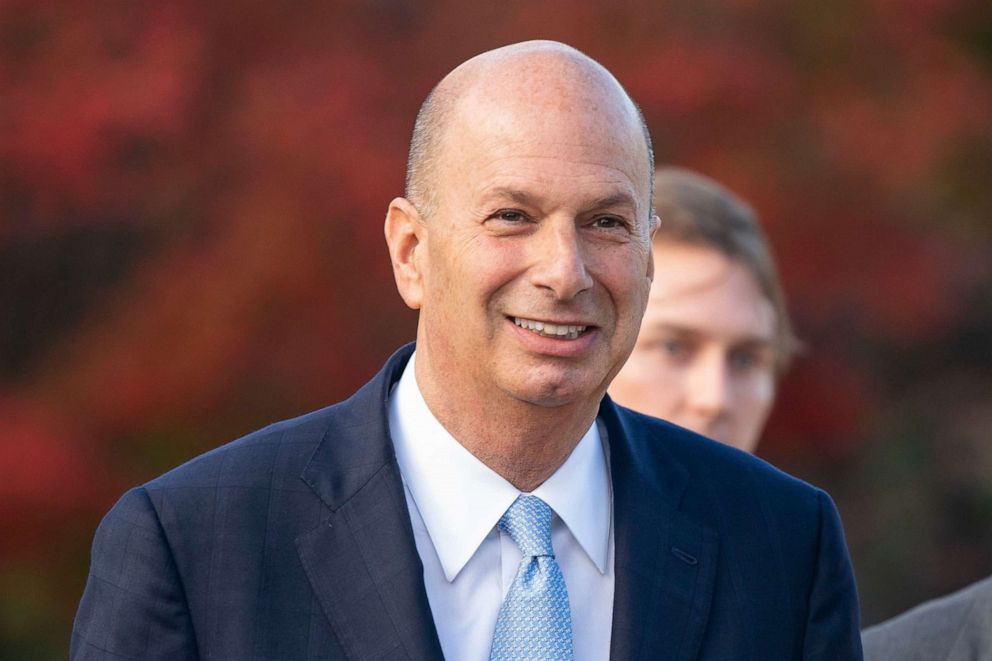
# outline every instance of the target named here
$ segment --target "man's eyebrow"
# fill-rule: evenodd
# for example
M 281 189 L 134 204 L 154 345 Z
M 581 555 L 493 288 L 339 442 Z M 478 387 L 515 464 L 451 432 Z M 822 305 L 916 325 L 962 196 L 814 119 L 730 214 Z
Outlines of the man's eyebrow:
M 535 203 L 534 197 L 529 193 L 520 189 L 504 187 L 495 187 L 485 192 L 484 199 L 488 200 L 498 198 L 508 199 L 518 204 L 527 205 Z M 592 209 L 603 209 L 621 206 L 636 208 L 636 202 L 633 196 L 625 192 L 620 192 L 592 200 L 587 206 Z
M 693 328 L 665 321 L 657 321 L 644 324 L 645 328 L 649 328 L 653 330 L 666 332 L 681 335 L 698 335 L 699 331 Z
M 600 209 L 621 206 L 628 206 L 632 208 L 636 208 L 636 202 L 632 195 L 625 192 L 620 192 L 605 197 L 594 200 L 590 206 L 591 208 Z
M 530 205 L 533 201 L 533 196 L 526 192 L 518 189 L 505 187 L 496 187 L 486 191 L 483 198 L 485 200 L 489 200 L 499 198 L 508 199 L 518 204 L 525 205 Z
M 761 350 L 772 349 L 774 345 L 772 338 L 765 338 L 752 336 L 743 339 L 734 345 L 736 348 L 754 350 Z
M 704 334 L 696 328 L 679 324 L 668 321 L 657 321 L 657 322 L 645 324 L 644 328 L 649 328 L 654 331 L 662 331 L 682 336 L 693 337 L 698 337 Z M 740 348 L 759 349 L 771 348 L 775 345 L 772 337 L 763 337 L 759 335 L 746 335 L 734 342 L 734 347 Z

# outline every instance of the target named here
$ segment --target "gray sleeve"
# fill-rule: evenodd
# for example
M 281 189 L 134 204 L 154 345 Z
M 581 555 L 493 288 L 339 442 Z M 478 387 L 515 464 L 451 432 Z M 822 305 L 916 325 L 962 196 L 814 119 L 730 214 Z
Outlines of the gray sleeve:
M 992 659 L 992 577 L 946 597 L 925 603 L 897 617 L 865 630 L 862 635 L 866 661 L 965 661 Z

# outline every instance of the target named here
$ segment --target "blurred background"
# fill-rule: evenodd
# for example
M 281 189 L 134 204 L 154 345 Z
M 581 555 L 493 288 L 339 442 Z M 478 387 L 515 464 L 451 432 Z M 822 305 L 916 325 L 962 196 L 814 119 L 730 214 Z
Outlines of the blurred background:
M 660 161 L 691 166 L 729 185 L 760 210 L 775 248 L 799 331 L 809 348 L 782 384 L 781 397 L 759 455 L 832 492 L 844 518 L 868 624 L 992 573 L 992 5 L 984 0 L 555 1 L 353 0 L 169 2 L 0 0 L 0 658 L 62 658 L 87 571 L 89 544 L 101 516 L 124 489 L 265 423 L 305 412 L 344 397 L 371 376 L 398 345 L 413 338 L 416 319 L 395 293 L 381 229 L 386 206 L 402 189 L 407 142 L 417 108 L 433 84 L 457 63 L 491 47 L 530 38 L 563 39 L 609 67 L 643 107 Z

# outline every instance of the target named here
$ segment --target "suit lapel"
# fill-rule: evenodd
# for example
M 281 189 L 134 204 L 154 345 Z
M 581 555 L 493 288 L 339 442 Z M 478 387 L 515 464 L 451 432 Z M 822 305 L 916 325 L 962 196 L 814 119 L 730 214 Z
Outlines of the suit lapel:
M 606 397 L 600 411 L 608 434 L 614 494 L 616 575 L 611 653 L 611 659 L 665 659 L 688 661 L 697 657 L 705 629 L 712 595 L 718 547 L 716 532 L 694 521 L 679 511 L 681 496 L 688 484 L 688 472 L 664 448 L 664 438 L 648 438 L 632 432 L 624 418 L 629 412 L 622 412 Z
M 335 407 L 329 429 L 301 477 L 328 507 L 320 526 L 296 538 L 297 548 L 306 574 L 337 639 L 350 659 L 443 659 L 423 582 L 423 568 L 416 548 L 399 471 L 388 432 L 386 405 L 390 388 L 398 378 L 413 349 L 408 345 L 395 354 L 380 373 L 349 400 Z

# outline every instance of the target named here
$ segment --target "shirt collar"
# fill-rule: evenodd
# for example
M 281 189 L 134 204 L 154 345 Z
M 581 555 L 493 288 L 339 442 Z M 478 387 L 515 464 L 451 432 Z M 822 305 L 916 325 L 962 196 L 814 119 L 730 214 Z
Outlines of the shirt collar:
M 520 494 L 516 488 L 466 450 L 438 421 L 428 407 L 416 382 L 414 352 L 389 399 L 389 425 L 402 477 L 414 500 L 437 553 L 447 580 L 452 581 L 470 559 L 506 510 Z M 532 493 L 548 503 L 602 574 L 606 571 L 611 521 L 611 500 L 609 476 L 598 427 L 594 422 L 562 466 Z

